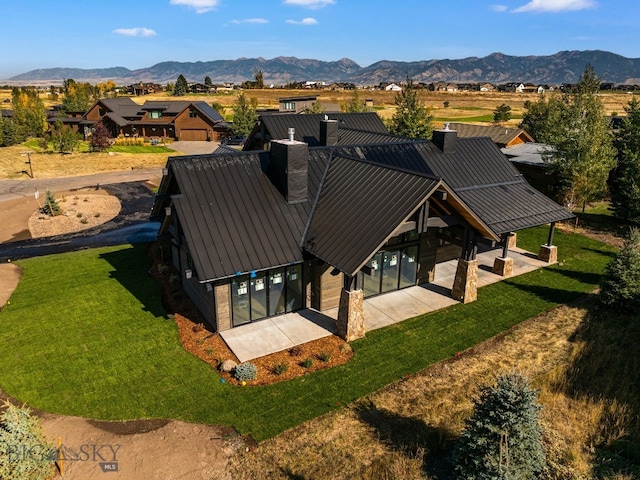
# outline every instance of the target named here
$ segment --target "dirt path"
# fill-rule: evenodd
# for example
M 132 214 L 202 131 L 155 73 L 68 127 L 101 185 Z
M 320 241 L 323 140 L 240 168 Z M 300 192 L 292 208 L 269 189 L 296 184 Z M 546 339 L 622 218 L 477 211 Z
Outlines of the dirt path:
M 5 306 L 18 284 L 22 276 L 22 269 L 13 263 L 2 263 L 0 266 L 0 312 L 4 306 Z
M 76 417 L 44 414 L 42 424 L 46 436 L 57 446 L 60 439 L 62 445 L 61 450 L 67 460 L 62 462 L 64 480 L 84 480 L 102 477 L 102 473 L 108 473 L 105 479 L 130 480 L 151 479 L 174 480 L 182 479 L 197 480 L 209 480 L 227 478 L 227 465 L 229 456 L 242 445 L 242 441 L 232 430 L 216 426 L 201 425 L 172 421 L 98 422 Z

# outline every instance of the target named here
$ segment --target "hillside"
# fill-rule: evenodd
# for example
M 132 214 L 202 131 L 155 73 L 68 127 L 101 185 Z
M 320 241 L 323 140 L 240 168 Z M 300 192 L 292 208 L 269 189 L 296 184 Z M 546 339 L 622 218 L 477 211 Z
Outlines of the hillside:
M 167 61 L 145 68 L 133 70 L 122 67 L 98 69 L 56 68 L 34 70 L 10 78 L 6 82 L 16 84 L 59 84 L 66 78 L 94 82 L 105 80 L 112 80 L 120 84 L 139 82 L 174 82 L 181 73 L 189 81 L 203 81 L 207 75 L 216 83 L 230 82 L 237 83 L 253 79 L 255 72 L 262 70 L 266 84 L 281 85 L 294 81 L 352 82 L 361 85 L 373 85 L 382 82 L 396 82 L 404 80 L 408 76 L 417 82 L 489 82 L 493 83 L 522 82 L 556 84 L 576 82 L 589 62 L 604 82 L 635 84 L 640 82 L 640 59 L 631 59 L 610 52 L 596 51 L 563 51 L 547 56 L 511 56 L 496 52 L 482 58 L 472 57 L 461 59 L 426 60 L 411 62 L 382 60 L 364 68 L 348 58 L 330 62 L 292 57 L 260 58 L 241 58 L 233 60 L 219 60 L 203 62 L 187 62 Z

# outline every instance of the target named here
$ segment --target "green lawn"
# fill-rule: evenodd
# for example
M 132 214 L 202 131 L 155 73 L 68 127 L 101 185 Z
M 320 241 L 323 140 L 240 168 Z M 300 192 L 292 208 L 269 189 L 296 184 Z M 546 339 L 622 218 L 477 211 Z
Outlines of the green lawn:
M 221 383 L 214 369 L 181 349 L 175 324 L 166 317 L 159 300 L 159 289 L 147 274 L 148 262 L 141 246 L 114 247 L 17 261 L 25 269 L 23 278 L 10 303 L 0 314 L 0 345 L 4 346 L 0 361 L 0 387 L 10 395 L 40 410 L 104 419 L 171 418 L 203 423 L 228 424 L 261 440 L 352 401 L 467 348 L 545 310 L 591 290 L 614 250 L 604 244 L 581 236 L 556 233 L 560 264 L 480 289 L 478 302 L 455 306 L 376 331 L 353 343 L 355 357 L 347 364 L 290 381 L 263 387 L 236 387 Z M 547 239 L 546 227 L 518 233 L 518 245 L 534 251 Z
M 176 151 L 162 145 L 113 145 L 106 150 L 110 152 L 123 153 L 149 153 L 147 154 L 156 153 L 176 153 Z

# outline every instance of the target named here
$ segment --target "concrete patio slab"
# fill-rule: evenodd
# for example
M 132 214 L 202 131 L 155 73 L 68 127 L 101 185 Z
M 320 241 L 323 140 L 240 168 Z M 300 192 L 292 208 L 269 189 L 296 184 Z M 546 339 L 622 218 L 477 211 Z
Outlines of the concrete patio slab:
M 222 337 L 240 361 L 246 361 L 280 351 L 330 335 L 335 333 L 338 307 L 321 312 L 310 309 L 270 318 L 221 332 Z M 450 295 L 457 266 L 457 259 L 437 264 L 435 279 L 432 283 L 411 287 L 364 299 L 365 328 L 367 332 L 400 322 L 426 313 L 448 307 L 457 303 Z M 479 288 L 505 279 L 491 271 L 495 258 L 503 253 L 501 249 L 478 253 L 477 258 L 479 263 L 478 280 Z M 513 277 L 549 265 L 537 259 L 535 255 L 518 248 L 509 251 L 509 256 L 515 260 Z

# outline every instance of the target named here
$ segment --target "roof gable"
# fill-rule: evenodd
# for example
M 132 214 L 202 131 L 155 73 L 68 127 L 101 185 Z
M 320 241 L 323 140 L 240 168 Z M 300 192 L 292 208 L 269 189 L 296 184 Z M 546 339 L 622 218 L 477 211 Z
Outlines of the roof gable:
M 490 137 L 492 141 L 502 148 L 510 145 L 515 141 L 516 143 L 533 142 L 534 140 L 525 130 L 521 129 L 509 128 L 496 125 L 477 125 L 461 123 L 449 123 L 449 129 L 457 131 L 459 138 L 481 137 L 486 136 Z

